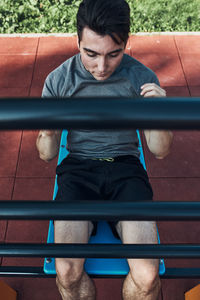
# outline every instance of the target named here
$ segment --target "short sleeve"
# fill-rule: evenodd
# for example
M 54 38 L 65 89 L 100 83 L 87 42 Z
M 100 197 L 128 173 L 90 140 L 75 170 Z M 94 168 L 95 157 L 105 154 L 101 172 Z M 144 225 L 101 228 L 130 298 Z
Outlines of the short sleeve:
M 50 76 L 51 74 L 48 76 L 47 77 L 45 81 L 42 93 L 42 96 L 43 98 L 48 97 L 54 97 L 56 96 L 55 91 L 55 89 L 53 83 L 53 79 L 52 77 L 54 76 Z
M 155 73 L 152 72 L 152 76 L 153 74 L 152 78 L 151 83 L 154 83 L 160 86 L 160 83 L 158 78 Z

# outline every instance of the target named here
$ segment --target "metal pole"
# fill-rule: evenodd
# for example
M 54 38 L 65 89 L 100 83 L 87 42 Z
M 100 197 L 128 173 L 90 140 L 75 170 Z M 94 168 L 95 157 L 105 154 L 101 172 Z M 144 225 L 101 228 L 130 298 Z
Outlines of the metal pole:
M 1 266 L 0 269 L 0 277 L 14 277 L 45 278 L 55 278 L 57 274 L 45 274 L 42 267 L 24 266 L 26 267 L 16 266 Z M 166 268 L 164 275 L 160 275 L 161 280 L 162 279 L 167 279 L 188 278 L 200 278 L 200 268 Z M 93 278 L 123 278 L 127 275 L 107 275 L 101 274 L 99 275 L 93 274 L 88 275 Z
M 165 273 L 159 277 L 166 279 L 186 278 L 200 278 L 200 268 L 166 268 Z
M 49 275 L 45 274 L 42 267 L 24 266 L 0 266 L 0 277 L 32 277 L 36 278 L 40 277 L 44 278 L 49 277 L 55 277 L 55 275 Z
M 160 244 L 157 245 L 153 244 L 96 244 L 26 244 L 9 243 L 5 244 L 0 244 L 0 256 L 7 257 L 57 257 L 80 258 L 200 258 L 200 245 L 189 245 L 181 244 L 176 245 L 172 244 L 168 245 Z
M 132 128 L 147 129 L 200 129 L 200 98 L 138 98 L 120 98 L 113 99 L 109 98 L 95 99 L 76 98 L 76 99 L 63 98 L 55 99 L 49 98 L 41 99 L 37 98 L 29 99 L 18 99 L 1 99 L 0 104 L 0 129 L 41 129 L 60 129 L 64 128 L 77 129 L 110 129 L 115 128 L 128 129 Z
M 5 219 L 16 220 L 20 219 L 25 220 L 46 220 L 50 219 L 61 220 L 108 220 L 112 221 L 119 220 L 168 220 L 168 221 L 177 220 L 181 221 L 186 220 L 200 220 L 200 202 L 126 202 L 104 201 L 87 201 L 67 202 L 45 201 L 0 201 L 0 219 Z

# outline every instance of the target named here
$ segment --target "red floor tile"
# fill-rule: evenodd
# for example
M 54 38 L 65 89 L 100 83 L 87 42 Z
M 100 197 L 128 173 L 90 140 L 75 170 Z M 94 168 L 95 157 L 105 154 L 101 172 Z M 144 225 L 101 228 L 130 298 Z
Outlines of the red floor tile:
M 42 221 L 32 220 L 28 221 L 24 220 L 18 220 L 12 221 L 12 220 L 8 222 L 8 227 L 6 237 L 6 242 L 10 242 L 13 243 L 17 242 L 21 243 L 25 242 L 26 243 L 41 243 L 46 242 L 48 229 L 49 221 Z
M 38 177 L 32 178 L 28 177 L 30 178 L 25 177 L 27 178 L 16 178 L 15 183 L 13 195 L 13 200 L 38 200 L 43 201 L 48 200 L 52 200 L 53 196 L 53 192 L 55 180 L 55 178 L 36 178 Z
M 193 268 L 200 268 L 200 259 L 188 258 L 184 259 L 164 259 L 165 267 L 168 268 L 188 268 L 186 269 Z M 182 229 L 185 230 L 187 226 L 187 224 L 184 225 Z M 174 241 L 173 244 L 177 244 L 179 242 Z M 160 229 L 159 232 L 159 234 L 160 230 L 162 235 L 162 231 Z M 187 244 L 189 242 L 187 242 L 183 244 Z M 195 244 L 197 244 L 197 242 L 192 243 Z M 164 224 L 163 226 L 165 226 Z
M 161 36 L 132 36 L 130 41 L 131 45 L 131 55 L 143 63 L 154 71 L 157 75 L 159 79 L 162 86 L 186 86 L 186 82 L 184 76 L 182 68 L 174 40 L 173 36 Z
M 0 54 L 11 55 L 15 54 L 19 55 L 19 54 L 23 55 L 32 54 L 36 54 L 37 47 L 38 43 L 38 38 L 36 37 L 4 37 L 6 38 L 2 37 L 0 39 Z
M 0 278 L 0 280 L 2 280 L 12 287 L 13 289 L 17 291 L 17 300 L 40 300 L 44 299 L 53 300 L 61 300 L 61 298 L 57 290 L 55 279 L 51 279 L 31 278 Z
M 1 71 L 0 76 L 0 87 L 17 88 L 22 88 L 29 87 L 31 83 L 32 75 L 35 59 L 35 55 L 16 55 L 12 54 L 14 55 L 1 55 L 0 58 L 0 67 Z
M 199 244 L 200 242 L 200 236 L 199 221 L 159 221 L 157 223 L 160 239 L 162 244 Z M 187 259 L 165 259 L 165 264 L 166 268 L 200 268 L 200 259 L 189 258 Z M 190 200 L 193 201 L 193 199 Z
M 4 241 L 7 227 L 7 221 L 1 220 L 0 221 L 0 242 L 3 242 Z M 0 260 L 1 262 L 1 257 Z
M 33 88 L 43 87 L 45 79 L 46 79 L 47 75 L 61 64 L 67 59 L 69 58 L 68 53 L 65 54 L 67 55 L 56 55 L 56 52 L 55 54 L 43 55 L 38 55 L 37 58 L 34 73 L 32 85 L 32 89 Z
M 200 201 L 200 196 L 199 198 L 200 190 L 200 178 L 187 178 L 183 176 L 183 177 L 179 178 L 175 177 L 163 178 L 150 178 L 150 181 L 152 185 L 154 193 L 154 199 L 158 201 Z
M 200 243 L 199 232 L 199 223 L 198 221 L 194 222 L 190 221 L 159 221 L 157 223 L 161 244 L 198 244 Z M 164 259 L 166 269 L 167 268 L 200 268 L 200 259 L 189 258 L 185 259 L 182 259 L 178 258 L 180 259 Z
M 191 86 L 189 87 L 190 91 L 192 97 L 200 97 L 200 85 L 198 86 Z
M 152 51 L 155 53 L 171 53 L 176 56 L 177 52 L 177 51 L 173 36 L 155 35 L 143 36 L 135 35 L 131 35 L 130 37 L 131 49 L 132 55 L 135 52 L 139 53 L 141 50 L 141 53 L 147 53 Z
M 200 72 L 200 53 L 198 54 L 194 53 L 191 55 L 187 53 L 180 54 L 184 72 L 189 86 L 200 86 L 200 80 L 199 76 Z
M 42 258 L 27 258 L 19 257 L 21 258 L 13 257 L 4 257 L 3 256 L 1 265 L 6 267 L 9 266 L 15 267 L 18 266 L 29 267 L 27 266 L 39 267 L 43 267 L 44 261 L 44 259 Z M 18 242 L 17 240 L 16 243 Z
M 30 97 L 41 97 L 42 93 L 43 86 L 39 86 L 41 87 L 32 87 L 30 91 Z
M 174 136 L 170 154 L 165 158 L 161 160 L 156 159 L 153 155 L 147 148 L 146 143 L 143 144 L 143 146 L 145 157 L 148 173 L 150 177 L 179 177 L 183 178 L 188 177 L 199 177 L 200 163 L 199 157 L 200 153 L 199 143 L 200 137 L 200 131 L 174 131 Z
M 0 177 L 4 177 L 13 176 L 15 175 L 18 159 L 18 154 L 21 141 L 21 131 L 0 131 Z
M 123 279 L 94 279 L 95 284 L 97 288 L 97 300 L 121 300 L 122 298 L 121 294 Z
M 6 239 L 5 242 L 8 243 L 46 243 L 48 232 L 49 221 L 19 221 L 15 220 L 17 221 L 9 221 L 6 235 Z M 8 257 L 4 257 L 2 261 L 2 265 L 5 266 L 43 266 L 44 259 L 42 258 L 26 258 Z
M 173 244 L 175 243 L 180 244 L 187 244 L 185 243 L 192 244 L 196 244 L 200 243 L 200 234 L 199 221 L 160 221 L 158 222 L 158 226 L 161 242 L 161 243 L 166 244 L 164 243 Z M 198 261 L 200 262 L 200 258 Z
M 185 53 L 189 54 L 187 55 L 196 54 L 194 53 L 199 54 L 200 52 L 200 35 L 178 35 L 174 37 L 178 50 L 180 54 Z
M 199 226 L 199 222 L 177 221 L 178 222 L 174 221 L 173 222 L 169 221 L 161 221 L 157 223 L 161 244 L 198 244 L 200 243 L 199 234 L 199 230 L 197 229 Z M 200 268 L 200 259 L 191 258 L 173 259 L 164 259 L 166 269 L 167 268 Z
M 169 280 L 165 279 L 167 280 L 162 280 L 163 294 L 163 300 L 185 300 L 185 295 L 184 297 L 185 292 L 192 288 L 198 284 L 199 284 L 199 280 L 197 279 L 177 279 Z
M 164 88 L 166 91 L 166 96 L 169 97 L 188 97 L 190 96 L 190 92 L 188 88 L 189 87 L 184 86 L 182 87 L 176 86 L 173 86 L 169 87 L 164 87 Z
M 0 177 L 0 200 L 11 200 L 13 190 L 14 182 L 14 177 L 12 178 Z
M 0 88 L 0 97 L 2 97 L 3 99 L 3 97 L 7 98 L 11 97 L 15 98 L 22 97 L 28 97 L 29 89 L 30 88 L 14 88 L 10 87 L 12 88 Z
M 38 131 L 24 131 L 23 134 L 21 149 L 19 158 L 19 162 L 17 172 L 17 177 L 55 177 L 55 170 L 57 163 L 57 158 L 56 158 L 52 161 L 48 163 L 42 161 L 39 157 L 38 151 L 36 147 L 36 140 L 38 133 Z
M 78 52 L 77 37 L 77 36 L 60 37 L 58 36 L 48 36 L 46 37 L 40 37 L 39 41 L 38 54 L 39 55 L 48 55 L 53 56 L 57 55 L 61 56 L 62 55 L 66 55 L 70 57 L 74 55 L 74 54 Z

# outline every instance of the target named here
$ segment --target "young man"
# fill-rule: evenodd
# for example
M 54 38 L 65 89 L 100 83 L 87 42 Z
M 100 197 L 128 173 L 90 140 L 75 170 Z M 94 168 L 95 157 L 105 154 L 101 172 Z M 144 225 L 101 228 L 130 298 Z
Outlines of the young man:
M 139 62 L 124 53 L 128 38 L 130 23 L 130 16 L 129 7 L 125 0 L 84 0 L 80 5 L 77 18 L 78 42 L 80 53 L 69 59 L 50 74 L 46 79 L 43 91 L 43 97 L 132 97 L 136 96 L 149 97 L 165 97 L 165 92 L 159 85 L 158 79 L 154 73 Z M 139 161 L 138 140 L 135 130 L 69 130 L 67 145 L 70 155 L 57 167 L 58 183 L 58 190 L 56 201 L 97 200 L 103 199 L 112 200 L 130 201 L 147 200 L 151 201 L 153 196 L 151 187 L 146 173 Z M 130 270 L 123 284 L 123 300 L 157 300 L 160 288 L 160 282 L 158 272 L 159 260 L 147 259 L 128 259 Z M 82 300 L 95 299 L 95 286 L 83 269 L 84 259 L 56 258 L 57 284 L 63 300 Z M 155 222 L 120 221 L 115 224 L 110 224 L 114 232 L 118 234 L 123 243 L 157 243 L 157 232 Z M 87 243 L 91 234 L 93 234 L 96 224 L 89 221 L 55 221 L 55 243 Z M 37 140 L 37 146 L 41 159 L 48 161 L 52 159 L 58 154 L 61 131 L 40 130 Z M 172 138 L 172 133 L 168 131 L 146 130 L 144 132 L 149 150 L 159 159 L 163 158 L 168 154 Z

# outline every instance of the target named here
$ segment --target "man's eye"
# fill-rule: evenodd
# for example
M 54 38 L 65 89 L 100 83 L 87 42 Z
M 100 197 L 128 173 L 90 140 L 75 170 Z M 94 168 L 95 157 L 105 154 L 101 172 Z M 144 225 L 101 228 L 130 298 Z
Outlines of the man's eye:
M 87 53 L 87 56 L 90 57 L 95 57 L 97 55 L 92 53 Z
M 116 57 L 120 54 L 118 53 L 114 53 L 116 54 L 110 54 L 109 56 L 112 58 Z

